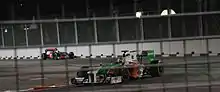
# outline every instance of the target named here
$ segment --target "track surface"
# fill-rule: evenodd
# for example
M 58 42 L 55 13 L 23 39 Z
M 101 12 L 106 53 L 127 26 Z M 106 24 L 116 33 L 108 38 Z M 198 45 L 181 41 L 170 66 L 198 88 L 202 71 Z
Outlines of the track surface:
M 161 85 L 163 80 L 164 83 L 170 83 L 166 85 L 182 85 L 184 84 L 186 80 L 186 76 L 188 77 L 188 81 L 191 82 L 195 82 L 198 84 L 203 84 L 200 82 L 207 82 L 208 78 L 208 71 L 207 64 L 201 64 L 197 65 L 188 65 L 188 74 L 185 73 L 185 70 L 184 65 L 180 65 L 166 66 L 165 69 L 165 73 L 163 77 L 153 78 L 147 78 L 133 81 L 122 84 L 112 85 L 93 86 L 79 87 L 71 87 L 70 86 L 69 91 L 65 88 L 58 89 L 45 91 L 46 92 L 81 92 L 86 91 L 84 92 L 89 92 L 94 90 L 94 92 L 99 92 L 98 89 L 101 92 L 104 92 L 104 90 L 114 90 L 118 89 L 118 90 L 118 92 L 123 92 L 119 90 L 120 89 L 127 89 L 131 88 L 134 89 L 139 87 L 141 87 L 137 85 L 142 85 L 144 88 L 149 89 L 147 88 L 157 87 Z M 25 89 L 33 87 L 41 84 L 41 74 L 23 75 L 22 74 L 26 73 L 41 72 L 41 70 L 40 65 L 41 65 L 39 60 L 33 60 L 29 61 L 25 60 L 19 60 L 18 62 L 19 80 L 19 88 L 21 89 Z M 16 77 L 14 76 L 7 76 L 15 73 L 14 65 L 15 65 L 14 61 L 0 61 L 0 91 L 7 90 L 15 90 L 16 88 Z M 68 70 L 74 71 L 69 73 L 69 77 L 73 77 L 75 75 L 75 71 L 80 68 L 80 66 L 93 64 L 91 65 L 98 65 L 101 63 L 108 63 L 115 60 L 111 59 L 94 59 L 90 60 L 86 59 L 78 59 L 74 60 L 68 60 Z M 65 60 L 56 60 L 58 61 L 50 60 L 43 61 L 43 71 L 46 72 L 53 72 L 65 71 Z M 66 73 L 64 72 L 63 73 L 49 74 L 44 74 L 44 82 L 46 85 L 59 84 L 61 85 L 66 83 Z M 220 81 L 220 57 L 210 57 L 209 61 L 219 61 L 219 63 L 214 63 L 210 64 L 211 66 L 211 74 L 210 79 L 214 82 Z M 185 62 L 183 58 L 177 57 L 179 58 L 164 58 L 163 61 L 165 64 Z M 207 62 L 207 61 L 206 57 L 188 57 L 185 59 L 189 62 Z M 188 92 L 209 92 L 207 87 L 190 87 Z M 171 89 L 166 89 L 166 92 L 186 92 L 185 88 L 173 88 Z M 220 92 L 217 90 L 220 90 L 220 86 L 213 86 L 212 88 L 212 92 Z M 161 90 L 157 90 L 147 91 L 148 92 L 163 92 L 162 88 Z

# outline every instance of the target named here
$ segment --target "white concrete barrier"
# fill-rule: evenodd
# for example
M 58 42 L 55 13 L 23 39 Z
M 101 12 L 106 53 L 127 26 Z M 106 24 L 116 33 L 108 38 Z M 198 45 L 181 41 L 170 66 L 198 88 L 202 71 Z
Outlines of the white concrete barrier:
M 152 42 L 136 43 L 116 44 L 115 45 L 111 44 L 107 45 L 103 45 L 79 46 L 67 46 L 66 50 L 68 51 L 66 52 L 75 52 L 73 53 L 77 56 L 85 56 L 83 57 L 90 56 L 91 53 L 94 56 L 108 56 L 115 55 L 117 56 L 122 54 L 121 51 L 122 50 L 155 50 L 155 52 L 157 55 L 161 55 L 163 53 L 167 55 L 172 54 L 183 54 L 184 52 L 184 41 L 174 41 L 170 42 Z M 192 54 L 190 53 L 194 52 L 194 54 L 205 54 L 209 53 L 206 51 L 210 51 L 213 53 L 211 54 L 216 54 L 216 55 L 220 53 L 220 39 L 209 39 L 208 41 L 208 45 L 206 40 L 186 40 L 185 43 L 185 54 Z M 17 56 L 15 56 L 14 50 L 12 49 L 0 49 L 0 57 L 2 58 L 7 57 L 40 57 L 40 48 L 18 48 L 17 51 Z M 65 47 L 56 47 L 61 51 L 65 51 Z M 42 48 L 42 52 L 45 52 L 43 51 L 47 48 Z M 52 47 L 47 47 L 50 48 L 54 48 Z M 208 50 L 207 47 L 207 45 L 208 46 Z

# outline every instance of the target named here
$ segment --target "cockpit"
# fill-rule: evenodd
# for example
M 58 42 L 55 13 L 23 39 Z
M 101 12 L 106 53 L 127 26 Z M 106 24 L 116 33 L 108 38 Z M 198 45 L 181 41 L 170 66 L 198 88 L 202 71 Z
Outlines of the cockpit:
M 48 48 L 50 49 L 46 49 L 45 52 L 47 55 L 52 53 L 58 51 L 57 48 Z

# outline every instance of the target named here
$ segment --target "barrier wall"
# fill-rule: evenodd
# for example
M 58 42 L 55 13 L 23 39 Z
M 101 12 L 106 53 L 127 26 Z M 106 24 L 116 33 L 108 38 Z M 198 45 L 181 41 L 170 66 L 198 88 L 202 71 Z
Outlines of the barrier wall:
M 122 54 L 121 51 L 122 50 L 149 50 L 147 49 L 155 50 L 155 52 L 157 55 L 161 55 L 163 52 L 166 56 L 166 54 L 176 54 L 183 55 L 184 53 L 184 46 L 185 48 L 185 54 L 190 54 L 193 52 L 196 54 L 203 54 L 209 52 L 207 51 L 212 51 L 210 52 L 217 54 L 220 52 L 219 46 L 220 48 L 220 39 L 210 39 L 208 40 L 191 40 L 181 41 L 161 42 L 152 42 L 134 43 L 114 44 L 105 45 L 101 45 L 81 46 L 67 46 L 66 50 L 68 51 L 66 52 L 74 52 L 76 56 L 88 56 L 91 54 L 94 56 L 102 56 L 100 55 L 108 56 L 115 55 L 117 56 Z M 40 48 L 18 48 L 17 51 L 17 56 L 20 57 L 39 57 L 40 55 Z M 1 57 L 14 57 L 15 55 L 14 50 L 10 49 L 1 49 L 0 54 Z M 61 51 L 65 51 L 65 47 L 55 47 L 57 48 Z M 42 48 L 42 52 L 45 52 L 43 51 L 47 48 Z M 184 45 L 185 42 L 185 47 Z

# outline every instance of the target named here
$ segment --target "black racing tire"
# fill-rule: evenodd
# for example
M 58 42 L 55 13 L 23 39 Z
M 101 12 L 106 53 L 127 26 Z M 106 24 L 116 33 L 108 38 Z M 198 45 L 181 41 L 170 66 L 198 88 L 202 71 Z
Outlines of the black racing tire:
M 68 54 L 69 58 L 70 59 L 74 59 L 74 54 L 75 53 L 71 52 Z
M 130 77 L 128 69 L 124 68 L 126 69 L 122 69 L 122 74 L 121 72 L 122 76 L 122 81 L 123 83 L 127 82 L 131 80 L 131 77 Z
M 79 69 L 82 71 L 78 71 L 76 76 L 79 77 L 83 77 L 87 78 L 88 76 L 87 72 L 90 71 L 86 69 L 89 69 L 89 66 L 83 66 Z
M 158 66 L 153 66 L 149 68 L 149 72 L 152 77 L 159 77 L 163 74 L 164 70 L 164 67 L 163 66 L 159 66 L 160 63 L 158 62 L 153 63 L 151 64 L 158 64 Z
M 85 69 L 89 69 L 89 66 L 83 66 L 79 69 L 82 70 L 80 69 L 84 69 L 86 70 L 80 71 L 79 70 L 76 74 L 76 77 L 84 77 L 86 80 L 88 77 L 88 76 L 87 72 L 89 72 Z M 74 78 L 73 77 L 70 81 L 72 85 L 79 86 L 83 86 L 85 84 L 81 83 L 78 83 L 76 79 Z
M 45 59 L 46 61 L 47 57 L 46 53 L 42 53 L 42 55 L 41 56 L 44 61 Z
M 71 80 L 71 84 L 74 85 L 79 85 L 80 83 L 79 84 L 75 78 L 72 78 Z

